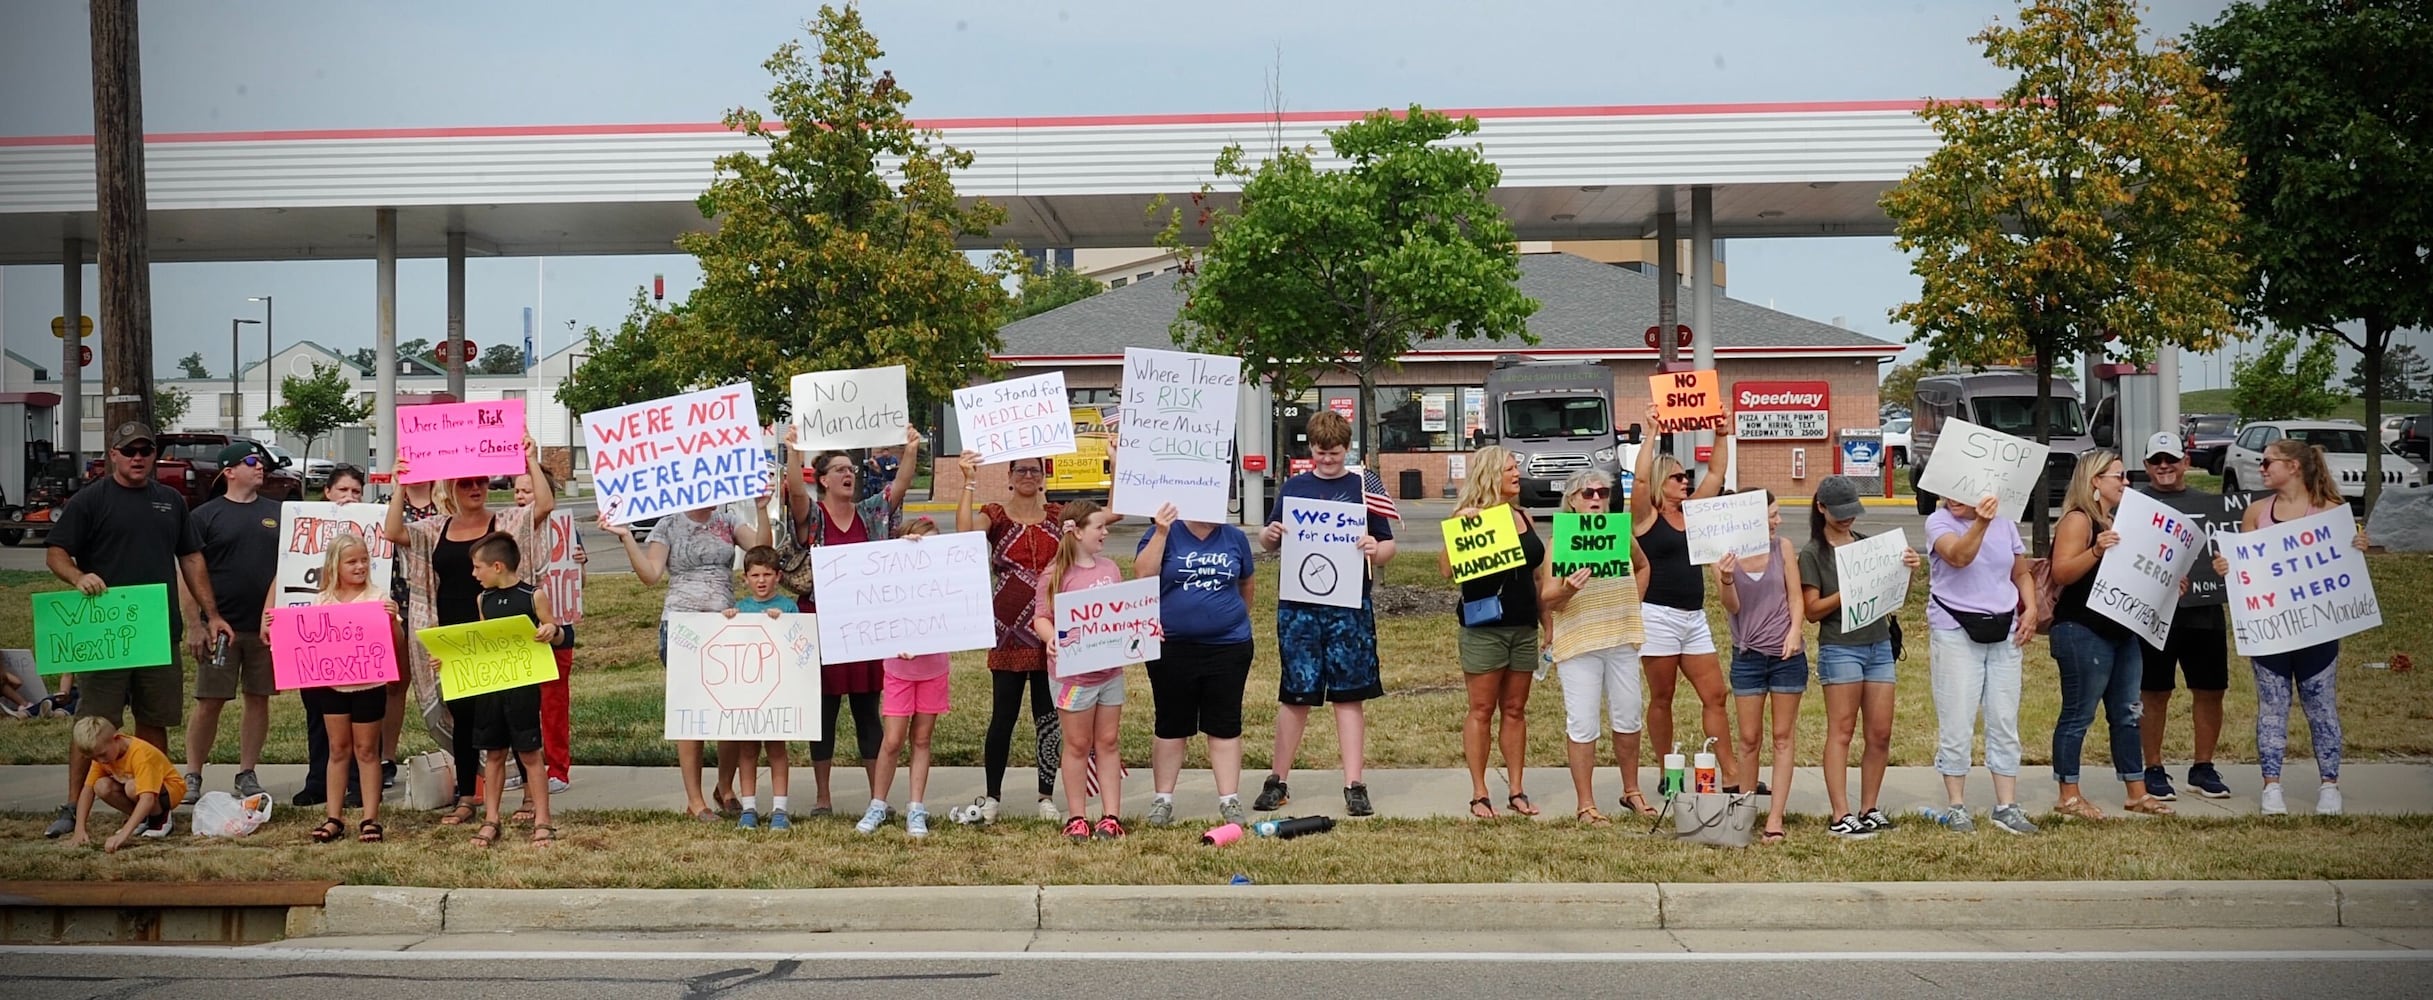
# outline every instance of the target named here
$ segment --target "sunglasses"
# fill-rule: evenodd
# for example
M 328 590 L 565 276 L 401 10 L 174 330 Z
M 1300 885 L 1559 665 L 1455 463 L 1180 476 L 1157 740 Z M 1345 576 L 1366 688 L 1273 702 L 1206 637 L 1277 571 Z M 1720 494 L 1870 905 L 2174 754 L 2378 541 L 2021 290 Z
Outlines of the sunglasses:
M 1686 483 L 1689 477 L 1684 473 L 1674 473 L 1665 477 L 1668 482 L 1682 482 Z
M 1011 475 L 1015 476 L 1032 477 L 1040 476 L 1044 475 L 1044 470 L 1036 467 L 1028 468 L 1018 467 L 1011 469 Z
M 256 455 L 247 455 L 240 460 L 239 464 L 248 467 L 257 468 L 261 468 L 264 464 L 261 458 Z
M 1611 489 L 1607 487 L 1587 487 L 1578 491 L 1577 495 L 1583 498 L 1596 499 L 1608 498 L 1611 494 Z
M 156 454 L 156 449 L 150 445 L 134 445 L 120 448 L 116 450 L 120 455 L 131 458 L 141 458 L 150 457 Z
M 2166 466 L 2180 464 L 2184 459 L 2157 455 L 2147 459 L 2145 463 L 2150 466 Z

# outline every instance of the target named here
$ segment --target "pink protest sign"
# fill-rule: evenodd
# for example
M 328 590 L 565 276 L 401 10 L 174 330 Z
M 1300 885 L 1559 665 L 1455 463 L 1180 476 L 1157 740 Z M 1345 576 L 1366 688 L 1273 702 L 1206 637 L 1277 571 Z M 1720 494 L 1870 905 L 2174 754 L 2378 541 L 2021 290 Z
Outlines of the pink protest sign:
M 382 603 L 374 602 L 316 605 L 272 609 L 271 629 L 264 635 L 273 657 L 275 684 L 279 690 L 386 683 L 400 679 L 391 619 Z
M 397 408 L 397 457 L 407 465 L 400 483 L 435 481 L 466 477 L 514 476 L 527 470 L 523 442 L 526 432 L 524 401 L 518 399 L 406 406 Z

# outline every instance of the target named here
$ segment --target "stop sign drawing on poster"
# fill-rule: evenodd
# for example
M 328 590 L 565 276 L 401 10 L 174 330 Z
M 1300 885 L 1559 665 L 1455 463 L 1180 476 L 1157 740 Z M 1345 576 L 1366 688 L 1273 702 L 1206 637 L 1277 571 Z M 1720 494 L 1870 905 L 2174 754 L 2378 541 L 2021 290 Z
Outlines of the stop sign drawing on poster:
M 721 614 L 680 614 L 669 616 L 664 738 L 698 740 L 813 740 L 821 738 L 818 708 L 821 696 L 816 617 L 809 614 L 785 614 L 774 617 L 756 611 L 728 618 Z

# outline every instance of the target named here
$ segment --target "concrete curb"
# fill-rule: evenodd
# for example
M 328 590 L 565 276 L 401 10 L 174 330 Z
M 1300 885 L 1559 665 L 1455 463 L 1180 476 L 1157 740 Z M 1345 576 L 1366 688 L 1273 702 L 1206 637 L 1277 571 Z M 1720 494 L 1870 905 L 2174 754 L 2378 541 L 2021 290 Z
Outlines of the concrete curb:
M 1482 925 L 1506 929 L 1808 929 L 1827 927 L 1898 929 L 2307 928 L 2409 928 L 2433 926 L 2433 881 L 1949 882 L 1734 884 L 1681 883 L 1196 886 L 1009 886 L 770 890 L 508 890 L 349 886 L 333 887 L 318 915 L 290 912 L 290 934 L 339 936 L 518 932 L 880 931 L 1163 931 L 1276 930 L 1399 931 Z

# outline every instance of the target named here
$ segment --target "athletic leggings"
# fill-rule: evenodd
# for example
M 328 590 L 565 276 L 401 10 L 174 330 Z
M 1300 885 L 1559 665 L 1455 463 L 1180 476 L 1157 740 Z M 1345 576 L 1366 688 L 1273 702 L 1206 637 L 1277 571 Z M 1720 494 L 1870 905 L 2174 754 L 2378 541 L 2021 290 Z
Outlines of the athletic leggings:
M 815 762 L 827 762 L 833 759 L 836 740 L 836 724 L 842 703 L 849 700 L 856 736 L 856 744 L 860 761 L 866 764 L 876 759 L 882 742 L 881 692 L 863 692 L 844 695 L 823 695 L 822 705 L 828 739 L 810 742 L 811 759 Z
M 987 796 L 1002 800 L 1002 783 L 1010 759 L 1011 741 L 1022 707 L 1023 687 L 1030 686 L 1029 707 L 1039 744 L 1038 795 L 1052 798 L 1055 792 L 1054 780 L 1060 760 L 1056 751 L 1048 749 L 1051 740 L 1060 740 L 1060 727 L 1053 706 L 1050 675 L 1044 670 L 1023 671 L 992 671 L 992 711 L 984 742 L 984 766 Z
M 2280 778 L 2287 752 L 2289 719 L 2293 698 L 2305 713 L 2311 736 L 2312 749 L 2322 782 L 2337 782 L 2343 750 L 2343 733 L 2336 706 L 2335 667 L 2326 665 L 2301 681 L 2266 667 L 2261 657 L 2252 667 L 2258 690 L 2257 743 L 2262 776 L 2267 779 Z M 2288 655 L 2302 656 L 2315 651 L 2311 649 Z M 2337 644 L 2330 644 L 2336 658 Z

